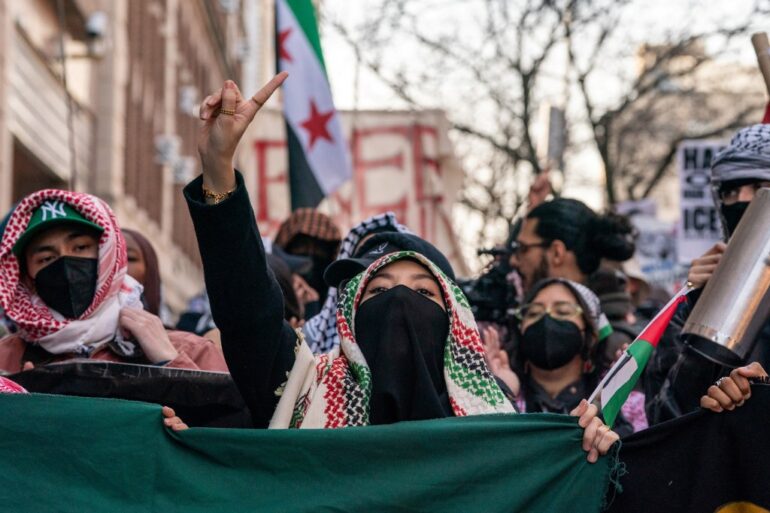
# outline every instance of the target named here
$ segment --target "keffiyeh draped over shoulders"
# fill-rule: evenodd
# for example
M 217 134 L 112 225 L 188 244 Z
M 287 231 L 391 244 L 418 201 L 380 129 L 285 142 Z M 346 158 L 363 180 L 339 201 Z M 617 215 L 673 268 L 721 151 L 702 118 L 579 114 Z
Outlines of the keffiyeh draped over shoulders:
M 450 324 L 449 334 L 445 345 L 443 373 L 453 414 L 459 416 L 499 413 L 514 413 L 514 409 L 497 384 L 485 361 L 480 335 L 467 300 L 458 286 L 445 276 L 441 270 L 421 254 L 409 251 L 388 254 L 375 262 L 364 272 L 349 281 L 341 294 L 337 311 L 337 322 L 341 345 L 326 354 L 314 356 L 306 344 L 301 344 L 297 351 L 297 358 L 270 424 L 270 428 L 331 428 L 369 425 L 372 373 L 355 339 L 353 321 L 367 285 L 378 270 L 397 260 L 408 258 L 413 259 L 425 266 L 438 281 L 444 297 Z
M 337 330 L 337 322 L 336 317 L 338 293 L 337 288 L 331 288 L 320 313 L 308 320 L 303 329 L 305 339 L 313 353 L 318 354 L 325 353 L 338 346 L 340 342 Z M 398 223 L 396 216 L 393 212 L 387 212 L 369 218 L 352 228 L 341 244 L 337 260 L 348 258 L 352 257 L 356 248 L 364 238 L 379 232 L 386 231 L 409 233 L 408 228 Z

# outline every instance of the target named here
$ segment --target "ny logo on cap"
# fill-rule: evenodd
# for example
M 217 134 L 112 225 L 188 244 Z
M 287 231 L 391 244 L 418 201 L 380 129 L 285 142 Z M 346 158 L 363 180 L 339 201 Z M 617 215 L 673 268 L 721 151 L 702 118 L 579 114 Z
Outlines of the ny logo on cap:
M 371 250 L 369 254 L 383 254 L 384 251 L 388 245 L 388 243 L 386 242 L 381 244 L 376 248 Z
M 56 201 L 48 201 L 42 204 L 40 208 L 42 213 L 42 221 L 46 221 L 50 218 L 51 219 L 56 219 L 60 217 L 67 217 L 67 214 L 64 209 L 64 204 L 60 201 L 54 200 Z

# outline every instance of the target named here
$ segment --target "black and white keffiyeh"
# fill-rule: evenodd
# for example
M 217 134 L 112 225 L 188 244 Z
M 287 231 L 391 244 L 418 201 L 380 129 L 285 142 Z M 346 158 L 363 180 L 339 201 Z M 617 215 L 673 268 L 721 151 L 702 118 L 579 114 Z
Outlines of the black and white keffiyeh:
M 314 354 L 323 354 L 338 346 L 340 342 L 337 330 L 337 322 L 336 317 L 338 293 L 337 288 L 330 288 L 325 302 L 320 313 L 308 320 L 303 328 L 305 339 Z M 411 233 L 408 228 L 398 223 L 396 216 L 393 212 L 387 212 L 369 218 L 352 228 L 348 234 L 341 243 L 337 260 L 352 257 L 356 248 L 363 239 L 370 235 L 384 231 Z
M 730 181 L 751 179 L 764 180 L 770 180 L 770 124 L 756 124 L 739 130 L 734 136 L 727 147 L 717 154 L 712 163 L 711 181 L 713 185 L 718 187 L 721 183 Z

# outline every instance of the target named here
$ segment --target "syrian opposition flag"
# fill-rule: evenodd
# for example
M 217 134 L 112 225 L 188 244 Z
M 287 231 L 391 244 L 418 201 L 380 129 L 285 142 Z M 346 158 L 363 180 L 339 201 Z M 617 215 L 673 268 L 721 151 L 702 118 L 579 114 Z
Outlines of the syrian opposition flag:
M 325 66 L 314 8 L 310 0 L 276 0 L 275 6 L 276 20 L 276 58 L 278 71 L 288 71 L 291 78 L 283 84 L 283 106 L 287 129 L 287 140 L 289 159 L 289 173 L 292 209 L 317 206 L 324 197 L 332 193 L 352 177 L 350 160 L 339 117 L 334 106 Z
M 603 415 L 606 424 L 612 427 L 622 407 L 642 373 L 652 353 L 664 333 L 679 305 L 686 299 L 686 294 L 693 289 L 686 286 L 679 291 L 658 313 L 611 368 L 588 399 L 588 403 L 596 403 Z

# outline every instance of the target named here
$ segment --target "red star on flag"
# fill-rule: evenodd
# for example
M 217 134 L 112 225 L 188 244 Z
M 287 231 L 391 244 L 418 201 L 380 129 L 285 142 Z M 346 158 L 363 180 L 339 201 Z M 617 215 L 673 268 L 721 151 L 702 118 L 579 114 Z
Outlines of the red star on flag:
M 317 139 L 325 139 L 332 143 L 334 142 L 330 134 L 327 130 L 326 125 L 335 113 L 333 109 L 325 113 L 319 112 L 314 100 L 311 99 L 310 106 L 311 111 L 308 119 L 301 123 L 301 126 L 308 132 L 310 139 L 308 149 L 311 151 Z
M 279 47 L 279 58 L 288 62 L 292 62 L 292 56 L 289 54 L 284 45 L 292 30 L 292 28 L 287 28 L 279 33 L 278 43 Z

